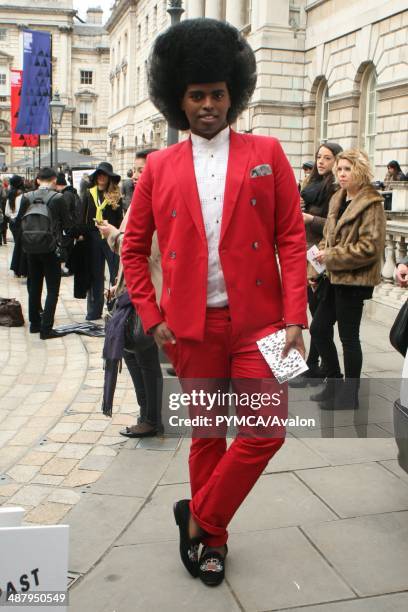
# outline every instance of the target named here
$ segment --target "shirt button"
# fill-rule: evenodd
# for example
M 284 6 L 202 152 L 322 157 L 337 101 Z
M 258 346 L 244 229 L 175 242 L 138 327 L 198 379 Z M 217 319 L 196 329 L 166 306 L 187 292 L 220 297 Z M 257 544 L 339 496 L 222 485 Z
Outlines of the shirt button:
M 171 215 L 173 218 L 176 217 L 177 213 L 175 209 L 173 209 L 171 213 Z
M 252 206 L 255 206 L 257 202 L 257 201 L 254 197 L 250 202 Z
M 258 286 L 262 285 L 262 280 L 258 279 L 256 279 L 256 285 Z
M 171 251 L 169 257 L 170 255 L 170 259 L 175 259 L 176 257 L 176 253 L 175 251 Z
M 259 242 L 256 241 L 252 243 L 252 248 L 256 250 L 259 248 Z

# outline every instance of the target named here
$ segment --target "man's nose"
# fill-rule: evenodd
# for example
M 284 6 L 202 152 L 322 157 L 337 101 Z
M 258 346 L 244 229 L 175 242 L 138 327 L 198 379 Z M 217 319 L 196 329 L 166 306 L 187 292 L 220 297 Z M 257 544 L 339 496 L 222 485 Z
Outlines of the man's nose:
M 203 101 L 203 107 L 206 109 L 212 109 L 213 107 L 213 101 L 211 96 L 209 95 L 205 97 Z

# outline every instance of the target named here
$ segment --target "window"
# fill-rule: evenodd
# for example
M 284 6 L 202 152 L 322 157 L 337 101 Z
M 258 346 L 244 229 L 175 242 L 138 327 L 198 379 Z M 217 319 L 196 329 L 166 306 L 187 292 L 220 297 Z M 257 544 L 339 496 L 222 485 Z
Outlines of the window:
M 157 30 L 158 13 L 158 9 L 157 5 L 155 5 L 153 11 L 153 29 L 154 31 Z
M 79 105 L 79 123 L 80 127 L 92 127 L 92 101 L 81 101 Z
M 136 100 L 137 102 L 140 98 L 141 93 L 140 90 L 140 67 L 137 68 L 136 85 Z
M 93 81 L 93 72 L 89 70 L 81 70 L 80 73 L 80 84 L 83 85 L 91 85 Z
M 144 97 L 146 98 L 148 95 L 148 64 L 146 60 L 144 63 Z
M 0 73 L 0 96 L 6 96 L 8 92 L 7 91 L 7 77 L 6 73 Z
M 149 17 L 150 16 L 146 15 L 145 20 L 145 40 L 147 40 L 149 35 Z
M 5 41 L 7 37 L 7 29 L 3 28 L 0 28 L 0 41 Z
M 88 148 L 81 148 L 79 151 L 80 154 L 90 156 L 91 154 L 91 150 Z
M 137 46 L 140 47 L 141 43 L 141 26 L 139 23 L 137 30 Z
M 370 161 L 371 167 L 374 167 L 375 148 L 376 126 L 376 117 L 377 95 L 376 88 L 377 82 L 375 70 L 373 69 L 368 79 L 366 89 L 366 105 L 365 128 L 365 132 L 364 137 L 365 143 L 364 147 L 368 154 Z
M 122 95 L 122 106 L 124 107 L 126 106 L 127 90 L 127 76 L 125 72 L 123 75 L 123 83 L 122 88 L 123 86 Z
M 329 99 L 329 93 L 327 83 L 322 93 L 321 104 L 321 114 L 320 137 L 320 141 L 327 141 L 328 137 L 328 121 Z

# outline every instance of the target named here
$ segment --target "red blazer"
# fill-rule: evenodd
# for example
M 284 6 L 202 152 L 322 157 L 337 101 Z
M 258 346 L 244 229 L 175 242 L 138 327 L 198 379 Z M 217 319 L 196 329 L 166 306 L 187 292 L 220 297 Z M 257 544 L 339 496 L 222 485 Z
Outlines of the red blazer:
M 219 251 L 228 297 L 233 331 L 247 337 L 272 324 L 279 329 L 287 323 L 307 325 L 306 306 L 306 249 L 305 232 L 294 173 L 277 139 L 231 132 Z M 176 337 L 203 340 L 206 308 L 208 249 L 194 170 L 191 139 L 149 155 L 146 166 L 134 193 L 122 250 L 123 267 L 128 290 L 146 331 L 165 320 Z M 157 305 L 148 267 L 152 236 L 156 228 L 162 258 L 163 288 L 160 309 Z M 264 176 L 251 177 L 251 169 L 267 163 L 273 172 Z M 280 271 L 277 263 L 275 246 L 279 255 Z

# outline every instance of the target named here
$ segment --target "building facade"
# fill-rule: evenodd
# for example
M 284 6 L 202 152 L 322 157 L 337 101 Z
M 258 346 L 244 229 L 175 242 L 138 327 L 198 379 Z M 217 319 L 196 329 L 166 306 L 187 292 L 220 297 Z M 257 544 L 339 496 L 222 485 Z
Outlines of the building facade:
M 107 33 L 102 24 L 102 9 L 92 9 L 88 11 L 86 23 L 81 23 L 77 18 L 71 0 L 32 0 L 28 3 L 24 0 L 7 0 L 0 4 L 0 167 L 4 162 L 11 171 L 18 171 L 20 162 L 32 158 L 32 149 L 10 148 L 10 68 L 22 69 L 22 29 L 27 28 L 46 31 L 52 33 L 52 82 L 53 92 L 58 92 L 65 107 L 62 122 L 58 129 L 58 149 L 81 152 L 102 159 L 106 158 L 107 120 L 109 100 L 108 76 L 109 72 L 109 43 Z M 50 150 L 49 137 L 41 136 L 41 150 L 42 156 Z
M 338 0 L 184 0 L 178 3 L 167 0 L 115 0 L 108 21 L 102 26 L 102 9 L 89 9 L 86 22 L 81 24 L 72 7 L 72 0 L 32 0 L 27 7 L 25 0 L 6 0 L 0 6 L 0 167 L 4 159 L 9 166 L 28 153 L 9 146 L 10 101 L 9 92 L 9 67 L 21 68 L 22 27 L 47 30 L 53 33 L 53 84 L 66 106 L 59 134 L 59 148 L 85 152 L 112 162 L 118 172 L 123 174 L 131 167 L 136 151 L 148 147 L 164 147 L 167 140 L 167 124 L 148 99 L 147 66 L 149 52 L 156 36 L 170 24 L 169 5 L 181 4 L 184 10 L 182 18 L 206 17 L 227 20 L 242 31 L 255 51 L 257 61 L 258 83 L 250 106 L 238 120 L 236 127 L 240 131 L 277 136 L 280 140 L 298 176 L 303 160 L 312 158 L 319 143 L 325 140 L 337 140 L 343 147 L 358 146 L 368 150 L 378 180 L 384 177 L 388 160 L 397 159 L 404 169 L 408 170 L 408 121 L 407 117 L 408 83 L 407 47 L 408 15 L 406 0 L 356 0 L 348 3 Z M 43 137 L 43 149 L 48 149 L 48 139 Z
M 319 143 L 325 140 L 336 140 L 344 147 L 359 146 L 367 150 L 374 166 L 376 179 L 384 178 L 388 161 L 397 158 L 406 170 L 408 163 L 408 120 L 406 114 L 408 90 L 407 42 L 408 16 L 406 0 L 358 0 L 348 3 L 336 0 L 187 0 L 181 3 L 185 11 L 182 18 L 209 17 L 227 20 L 242 31 L 255 51 L 258 71 L 257 87 L 249 108 L 237 122 L 237 130 L 279 137 L 297 175 L 304 160 L 312 158 Z M 147 98 L 146 66 L 149 51 L 156 35 L 170 24 L 166 0 L 116 0 L 106 26 L 111 46 L 110 81 L 111 106 L 108 120 L 109 150 L 112 161 L 121 173 L 130 167 L 135 150 L 149 146 L 164 146 L 166 142 L 166 124 Z

